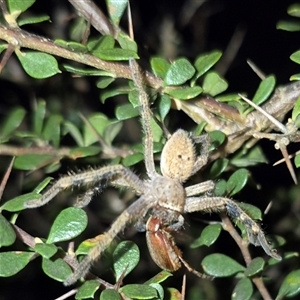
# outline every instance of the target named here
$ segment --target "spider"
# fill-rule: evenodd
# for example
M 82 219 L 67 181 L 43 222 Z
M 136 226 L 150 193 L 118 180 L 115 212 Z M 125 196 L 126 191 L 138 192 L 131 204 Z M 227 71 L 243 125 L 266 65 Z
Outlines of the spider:
M 152 218 L 148 224 L 148 228 L 152 226 L 157 218 L 162 234 L 166 233 L 165 227 L 171 231 L 181 229 L 184 223 L 183 214 L 200 211 L 207 212 L 218 212 L 225 211 L 231 217 L 241 222 L 245 226 L 250 242 L 256 246 L 262 246 L 266 254 L 278 260 L 282 258 L 270 247 L 260 226 L 243 211 L 235 201 L 224 197 L 213 196 L 214 182 L 209 180 L 190 186 L 184 187 L 184 183 L 194 174 L 208 163 L 210 140 L 207 134 L 196 137 L 181 129 L 176 130 L 167 141 L 161 153 L 160 167 L 161 175 L 156 171 L 153 154 L 153 137 L 150 122 L 153 116 L 149 104 L 149 97 L 143 88 L 143 76 L 138 64 L 133 58 L 129 62 L 134 83 L 139 93 L 141 123 L 144 133 L 144 159 L 148 180 L 142 180 L 129 169 L 121 165 L 105 166 L 101 168 L 64 176 L 58 180 L 38 199 L 31 200 L 24 205 L 28 208 L 34 208 L 46 204 L 62 191 L 70 187 L 85 185 L 90 186 L 105 181 L 110 185 L 118 187 L 126 187 L 131 188 L 135 191 L 139 198 L 120 214 L 97 244 L 79 264 L 72 275 L 67 278 L 64 284 L 69 286 L 86 275 L 93 261 L 95 261 L 116 236 L 122 230 L 130 223 L 146 225 L 148 217 Z M 82 206 L 87 205 L 99 188 L 88 190 L 82 199 Z M 170 252 L 176 252 L 170 236 L 166 234 L 163 238 L 171 244 Z M 196 155 L 195 144 L 201 144 L 201 155 Z M 179 260 L 181 256 L 177 253 Z

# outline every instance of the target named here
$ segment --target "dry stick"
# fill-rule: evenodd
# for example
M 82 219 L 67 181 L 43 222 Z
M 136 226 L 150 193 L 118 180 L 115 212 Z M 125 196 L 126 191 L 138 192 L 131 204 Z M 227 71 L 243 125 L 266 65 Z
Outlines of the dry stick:
M 10 175 L 13 165 L 14 161 L 14 156 L 11 160 L 10 164 L 1 182 L 0 187 L 0 201 L 1 201 L 4 190 Z
M 103 35 L 110 35 L 116 38 L 118 32 L 120 32 L 120 29 L 114 27 L 113 25 L 104 14 L 97 6 L 93 1 L 89 0 L 80 1 L 76 0 L 68 0 L 72 5 L 79 13 L 79 15 L 83 17 L 86 20 L 91 23 L 92 26 Z
M 181 101 L 174 99 L 176 102 L 177 109 L 181 109 L 192 118 L 195 122 L 199 123 L 204 120 L 208 123 L 207 127 L 208 131 L 215 130 L 223 130 L 229 136 L 227 145 L 224 150 L 227 153 L 232 153 L 239 149 L 243 143 L 252 137 L 245 134 L 242 137 L 237 135 L 241 130 L 254 130 L 261 124 L 263 132 L 270 127 L 270 122 L 266 123 L 261 117 L 258 112 L 251 112 L 244 120 L 240 115 L 238 111 L 225 104 L 220 106 L 216 100 L 212 98 L 207 103 L 207 97 L 201 96 L 191 101 Z M 11 28 L 0 25 L 0 39 L 4 40 L 22 49 L 22 47 L 44 52 L 74 61 L 103 70 L 110 72 L 114 77 L 131 79 L 132 77 L 130 68 L 126 65 L 104 61 L 91 54 L 85 53 L 77 53 L 65 48 L 59 46 L 49 39 L 32 34 L 17 28 Z M 299 83 L 295 82 L 277 90 L 273 97 L 262 108 L 279 120 L 283 118 L 287 112 L 291 110 L 296 100 L 300 95 Z M 149 72 L 145 72 L 144 83 L 158 90 L 163 86 L 162 80 Z M 219 116 L 234 121 L 220 121 Z M 78 4 L 83 1 L 77 1 Z M 90 19 L 91 23 L 94 21 Z
M 240 93 L 239 95 L 240 97 L 251 106 L 256 109 L 256 110 L 262 114 L 272 122 L 283 134 L 287 135 L 290 133 L 287 127 L 282 124 L 278 120 L 268 113 L 263 109 L 242 95 Z M 283 143 L 278 141 L 277 139 L 273 139 L 276 141 L 275 148 L 278 149 L 278 147 L 281 151 L 283 155 L 288 169 L 295 184 L 297 184 L 297 178 L 293 167 L 290 160 L 288 153 L 286 149 L 286 145 L 282 145 Z M 288 138 L 287 140 L 288 144 L 290 141 Z M 254 132 L 253 136 L 256 137 Z M 268 135 L 264 137 L 268 138 Z
M 232 223 L 228 217 L 225 213 L 221 213 L 222 225 L 224 230 L 225 230 L 230 234 L 237 244 L 240 249 L 247 266 L 249 266 L 252 260 L 251 255 L 248 248 L 248 243 L 246 244 L 244 238 L 243 240 L 232 224 Z M 252 278 L 251 279 L 259 291 L 261 295 L 264 300 L 272 300 L 272 298 L 267 290 L 261 277 L 256 276 Z
M 35 50 L 58 56 L 64 58 L 81 63 L 81 64 L 91 66 L 96 68 L 102 70 L 110 72 L 113 77 L 123 78 L 130 79 L 132 78 L 130 69 L 128 65 L 123 64 L 119 63 L 115 63 L 104 61 L 91 54 L 85 53 L 77 53 L 71 50 L 61 47 L 57 45 L 50 39 L 32 34 L 29 33 L 20 29 L 11 28 L 0 25 L 0 39 L 7 41 L 8 44 L 12 44 L 16 45 L 20 48 L 26 48 Z M 156 89 L 159 89 L 163 84 L 161 79 L 152 75 L 151 73 L 145 72 L 146 83 Z

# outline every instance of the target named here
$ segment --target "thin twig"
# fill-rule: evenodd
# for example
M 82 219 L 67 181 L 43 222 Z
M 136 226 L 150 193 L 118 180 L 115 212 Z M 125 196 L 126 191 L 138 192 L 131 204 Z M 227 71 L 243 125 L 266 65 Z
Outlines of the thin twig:
M 237 244 L 240 249 L 247 266 L 249 266 L 252 260 L 252 258 L 248 248 L 248 243 L 245 243 L 245 240 L 241 238 L 241 237 L 236 230 L 232 224 L 232 223 L 228 217 L 225 213 L 221 213 L 222 225 L 224 230 L 225 230 L 230 234 Z M 255 285 L 259 291 L 261 295 L 264 300 L 272 300 L 272 298 L 269 293 L 265 286 L 265 285 L 261 277 L 254 276 L 251 280 Z
M 7 183 L 9 177 L 13 166 L 14 160 L 14 156 L 11 160 L 10 164 L 7 169 L 3 178 L 0 185 L 0 201 L 1 201 L 3 193 Z

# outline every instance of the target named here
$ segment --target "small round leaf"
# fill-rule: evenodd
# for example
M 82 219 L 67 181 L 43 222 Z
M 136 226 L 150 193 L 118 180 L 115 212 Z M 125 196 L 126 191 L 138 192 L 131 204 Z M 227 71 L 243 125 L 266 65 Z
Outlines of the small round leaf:
M 135 117 L 139 115 L 139 111 L 138 109 L 133 107 L 132 104 L 123 104 L 125 105 L 118 106 L 115 113 L 117 119 L 120 120 L 124 120 L 129 119 Z
M 89 299 L 94 298 L 95 291 L 96 292 L 99 288 L 100 284 L 98 281 L 94 280 L 90 280 L 83 283 L 83 284 L 78 290 L 75 297 L 76 300 L 79 299 Z M 105 298 L 109 300 L 111 298 Z M 100 298 L 101 300 L 101 297 Z
M 215 72 L 209 72 L 205 77 L 203 83 L 203 87 L 204 93 L 208 94 L 212 96 L 215 96 L 221 93 L 227 89 L 228 85 L 228 83 Z
M 260 84 L 252 100 L 255 104 L 259 105 L 261 104 L 268 99 L 268 98 L 273 91 L 274 90 L 276 81 L 275 76 L 272 75 L 265 78 Z
M 170 67 L 164 79 L 165 84 L 168 85 L 180 85 L 184 83 L 188 80 L 191 79 L 195 72 L 194 68 L 188 60 L 184 58 L 180 58 L 173 62 Z
M 228 277 L 235 274 L 239 272 L 244 272 L 245 269 L 246 268 L 231 258 L 225 255 L 216 253 L 212 254 L 205 257 L 202 262 L 202 266 L 205 272 L 206 273 L 212 276 L 217 277 Z
M 121 290 L 127 297 L 135 299 L 155 299 L 158 295 L 158 294 L 157 290 L 153 287 L 148 285 L 142 284 L 128 284 L 121 288 Z
M 30 261 L 30 260 L 34 254 L 34 252 L 29 252 L 11 251 L 13 252 L 8 252 L 0 253 L 0 277 L 8 277 L 12 276 L 16 274 L 20 271 L 25 268 L 25 267 Z
M 0 212 L 0 248 L 3 246 L 9 246 L 13 244 L 16 238 L 16 236 L 15 232 L 12 227 L 12 226 Z
M 233 173 L 228 180 L 227 185 L 227 192 L 232 196 L 240 191 L 246 184 L 248 179 L 249 173 L 250 172 L 246 169 L 242 168 Z
M 51 258 L 58 250 L 58 248 L 53 244 L 46 244 L 39 242 L 41 243 L 36 243 L 35 248 L 34 248 L 36 252 L 40 254 L 42 257 L 47 258 Z
M 174 98 L 183 100 L 187 100 L 192 99 L 196 97 L 201 94 L 203 90 L 202 89 L 200 86 L 195 86 L 191 87 L 181 87 L 177 89 L 173 89 L 167 88 L 163 91 L 168 94 Z
M 201 55 L 196 59 L 195 64 L 194 64 L 197 70 L 197 75 L 196 73 L 197 78 L 198 78 L 205 73 L 221 58 L 222 54 L 220 51 L 215 51 Z
M 116 280 L 118 281 L 121 276 L 125 276 L 127 275 L 135 268 L 138 263 L 140 258 L 140 254 L 139 249 L 135 243 L 128 241 L 122 241 L 116 248 L 113 254 L 113 259 L 114 261 L 113 266 L 116 276 Z
M 40 195 L 36 193 L 29 193 L 17 197 L 10 200 L 5 203 L 4 204 L 1 208 L 1 210 L 4 210 L 12 212 L 17 212 L 26 209 L 25 205 L 24 204 L 29 201 L 37 199 L 41 198 L 40 197 Z
M 250 300 L 252 296 L 253 292 L 253 286 L 251 280 L 248 278 L 242 278 L 237 284 L 234 289 L 232 295 L 231 299 L 234 300 Z
M 65 209 L 58 215 L 53 224 L 51 228 L 49 236 L 46 243 L 53 243 L 70 240 L 74 238 L 84 231 L 87 225 L 87 215 L 82 209 L 74 207 L 70 207 Z
M 265 263 L 264 259 L 260 257 L 256 257 L 258 258 L 253 259 L 250 264 L 245 271 L 245 276 L 250 277 L 255 275 L 263 271 Z
M 59 258 L 54 261 L 53 261 L 49 259 L 43 258 L 42 264 L 42 268 L 45 273 L 46 274 L 50 277 L 60 282 L 62 282 L 66 280 L 72 273 L 72 271 L 70 267 L 63 259 Z
M 122 300 L 122 299 L 119 293 L 115 290 L 111 289 L 107 289 L 102 292 L 100 296 L 100 300 Z
M 209 246 L 213 244 L 216 241 L 220 234 L 222 229 L 222 226 L 219 224 L 213 224 L 205 227 L 200 236 L 200 237 L 195 240 L 190 246 L 191 248 L 195 248 L 199 247 L 203 245 Z
M 45 53 L 28 51 L 29 52 L 19 52 L 15 51 L 21 64 L 27 74 L 32 77 L 37 79 L 41 79 L 50 77 L 56 74 L 62 72 L 58 69 L 58 65 L 56 59 L 52 56 L 48 54 Z
M 170 63 L 166 60 L 163 58 L 157 57 L 153 57 L 150 62 L 153 72 L 156 76 L 161 78 L 164 79 L 167 73 L 169 68 L 170 68 Z
M 293 271 L 286 276 L 279 290 L 276 300 L 282 299 L 285 297 L 291 297 L 295 296 L 300 293 L 300 269 Z

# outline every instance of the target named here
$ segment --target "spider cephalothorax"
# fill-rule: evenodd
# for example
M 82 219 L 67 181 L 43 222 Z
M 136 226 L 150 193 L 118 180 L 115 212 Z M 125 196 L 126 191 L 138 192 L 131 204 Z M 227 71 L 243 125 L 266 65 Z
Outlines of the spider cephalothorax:
M 175 268 L 169 268 L 174 271 L 181 261 L 188 269 L 190 268 L 182 258 L 181 253 L 172 240 L 170 231 L 181 229 L 184 221 L 183 214 L 199 211 L 208 212 L 217 212 L 224 211 L 233 218 L 239 220 L 245 227 L 251 244 L 262 246 L 266 253 L 276 259 L 281 259 L 275 250 L 271 249 L 260 226 L 243 211 L 235 201 L 224 197 L 213 196 L 214 182 L 209 180 L 190 186 L 184 187 L 183 183 L 208 163 L 210 141 L 208 135 L 194 137 L 182 129 L 177 130 L 167 141 L 162 151 L 160 164 L 161 174 L 156 172 L 153 155 L 153 138 L 150 123 L 152 113 L 150 109 L 148 96 L 143 88 L 143 77 L 136 61 L 131 58 L 130 65 L 135 85 L 139 92 L 141 122 L 145 136 L 144 141 L 144 158 L 148 179 L 142 180 L 129 169 L 121 165 L 106 166 L 101 168 L 63 177 L 57 181 L 38 199 L 26 203 L 26 207 L 32 208 L 41 206 L 53 199 L 57 194 L 68 187 L 85 185 L 90 186 L 95 185 L 105 179 L 111 186 L 126 186 L 135 190 L 139 198 L 120 214 L 98 243 L 80 263 L 71 276 L 65 281 L 65 285 L 72 284 L 87 273 L 92 262 L 99 257 L 104 250 L 112 241 L 120 231 L 124 229 L 128 223 L 144 224 L 148 235 L 154 234 L 156 241 L 166 243 L 167 255 L 174 259 Z M 83 198 L 86 205 L 95 193 L 90 189 Z M 164 267 L 163 258 L 159 256 L 154 258 L 160 267 Z M 201 144 L 201 154 L 197 155 L 194 144 Z

